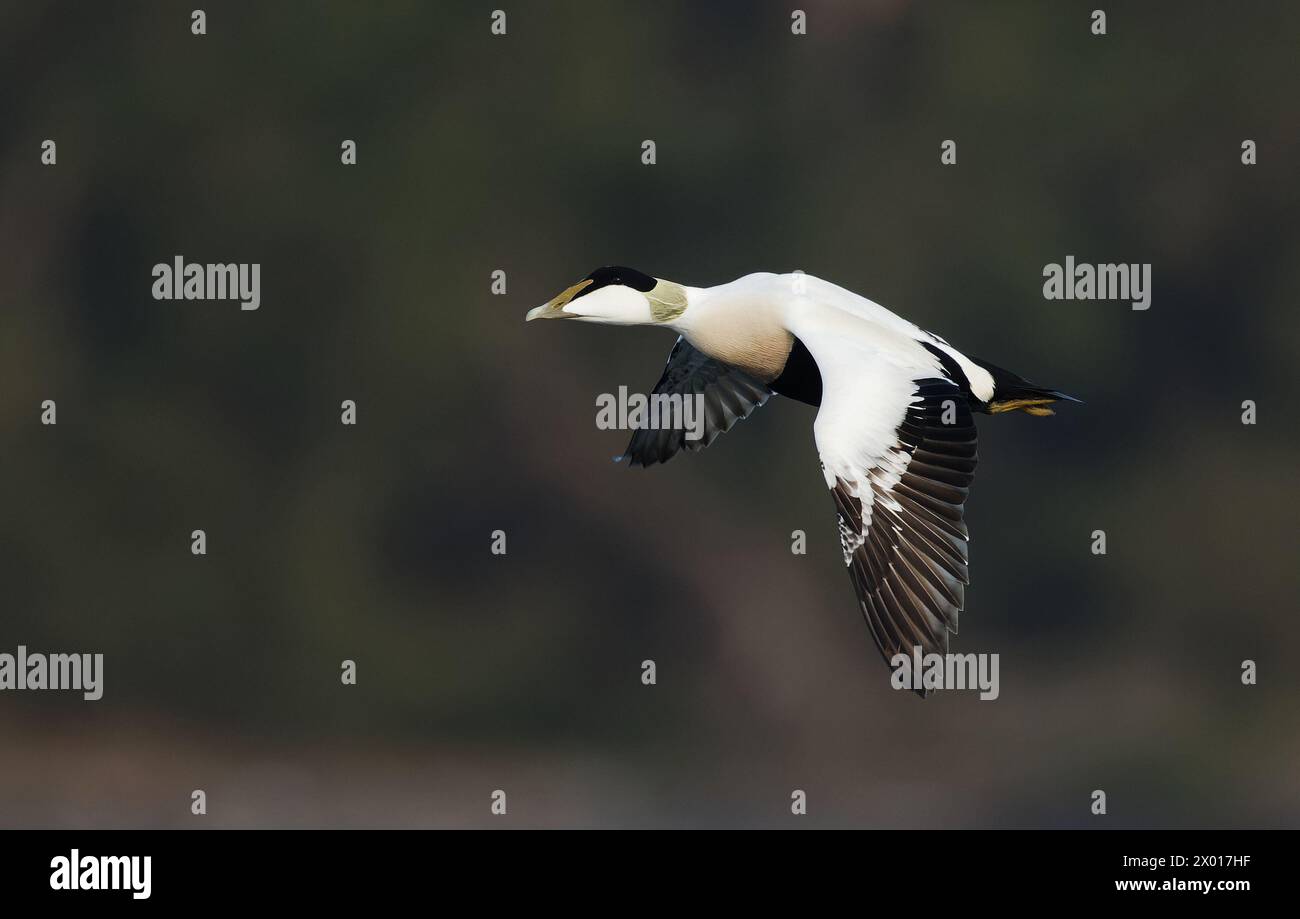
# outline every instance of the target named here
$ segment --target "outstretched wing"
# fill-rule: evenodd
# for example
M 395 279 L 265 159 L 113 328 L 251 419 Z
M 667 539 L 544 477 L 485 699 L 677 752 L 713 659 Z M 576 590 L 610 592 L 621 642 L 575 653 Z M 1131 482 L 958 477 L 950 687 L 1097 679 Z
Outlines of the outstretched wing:
M 962 511 L 977 460 L 976 431 L 962 391 L 944 379 L 917 380 L 916 400 L 909 405 L 886 454 L 876 466 L 862 470 L 855 481 L 837 477 L 831 486 L 837 508 L 844 557 L 863 613 L 886 662 L 900 652 L 911 658 L 914 646 L 923 653 L 948 653 L 948 632 L 956 633 L 968 577 L 968 534 Z
M 665 369 L 654 390 L 654 396 L 679 395 L 686 399 L 703 395 L 704 424 L 702 436 L 697 440 L 687 439 L 685 430 L 666 428 L 637 430 L 620 460 L 627 459 L 630 465 L 648 466 L 666 461 L 680 450 L 700 451 L 765 402 L 771 393 L 767 386 L 743 371 L 706 356 L 680 336 L 671 352 Z
M 811 346 L 826 379 L 825 396 L 814 430 L 826 480 L 836 503 L 844 559 L 874 641 L 887 662 L 898 653 L 947 653 L 949 632 L 956 633 L 968 577 L 967 530 L 962 513 L 977 460 L 977 436 L 966 395 L 931 357 L 898 346 L 887 360 L 881 350 L 822 340 Z

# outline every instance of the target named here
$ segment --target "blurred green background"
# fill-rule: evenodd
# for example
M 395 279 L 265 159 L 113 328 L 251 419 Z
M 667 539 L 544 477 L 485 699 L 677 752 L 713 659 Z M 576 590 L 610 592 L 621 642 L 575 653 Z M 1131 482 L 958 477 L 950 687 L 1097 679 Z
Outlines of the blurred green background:
M 1278 4 L 806 2 L 808 35 L 790 35 L 790 3 L 506 3 L 508 35 L 490 35 L 491 3 L 207 3 L 208 35 L 190 34 L 190 3 L 0 3 L 0 648 L 105 653 L 105 698 L 92 704 L 71 693 L 0 693 L 0 826 L 520 826 L 1293 827 L 1300 817 L 1297 609 L 1296 290 L 1300 288 L 1298 6 Z M 968 508 L 973 578 L 954 651 L 1000 652 L 1002 698 L 894 693 L 853 600 L 811 434 L 813 410 L 778 398 L 704 452 L 645 472 L 612 464 L 627 435 L 595 429 L 596 394 L 653 387 L 673 339 L 665 331 L 522 322 L 524 312 L 605 263 L 705 287 L 757 270 L 806 270 L 875 299 L 974 354 L 1086 399 L 1051 418 L 981 417 L 980 469 Z M 152 300 L 150 268 L 173 257 L 262 263 L 262 306 Z M 1042 267 L 1072 254 L 1081 261 L 1153 263 L 1153 306 L 1042 299 Z M 208 531 L 209 556 L 190 556 L 192 529 Z M 793 788 L 809 793 L 808 817 L 788 813 Z M 189 815 L 193 788 L 208 792 L 208 817 Z M 41 400 L 58 400 L 58 426 L 40 425 Z M 358 426 L 339 424 L 341 400 L 358 401 Z M 1107 790 L 1109 815 L 1089 814 L 1091 790 Z M 509 816 L 491 817 L 489 794 L 508 792 Z M 1110 34 L 1093 37 L 1088 13 L 1101 5 Z M 358 166 L 339 164 L 342 139 L 357 140 Z M 1240 685 L 1244 658 L 1258 661 L 1260 685 Z M 339 685 L 342 659 L 358 662 L 358 685 Z M 58 141 L 58 166 L 39 164 L 43 139 Z M 958 165 L 940 166 L 939 144 L 957 140 Z M 1259 165 L 1240 165 L 1244 138 L 1258 142 Z M 507 296 L 489 294 L 492 270 L 508 272 Z M 1242 400 L 1258 400 L 1259 424 L 1241 424 Z M 508 556 L 489 554 L 494 529 L 508 533 Z M 658 686 L 639 683 L 645 658 L 658 662 Z M 790 554 L 793 529 L 807 530 L 808 555 Z M 642 140 L 657 141 L 658 165 L 640 164 Z M 1090 553 L 1092 530 L 1107 531 L 1108 555 Z

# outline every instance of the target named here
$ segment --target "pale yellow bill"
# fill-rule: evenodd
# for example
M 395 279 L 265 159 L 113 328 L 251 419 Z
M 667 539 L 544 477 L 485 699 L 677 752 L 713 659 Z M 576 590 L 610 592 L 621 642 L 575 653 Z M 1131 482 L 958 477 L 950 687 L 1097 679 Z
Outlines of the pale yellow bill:
M 594 282 L 590 279 L 586 279 L 568 288 L 547 303 L 531 310 L 526 315 L 526 322 L 534 319 L 557 318 L 563 318 L 573 316 L 563 311 L 562 307 L 569 302 L 586 287 Z

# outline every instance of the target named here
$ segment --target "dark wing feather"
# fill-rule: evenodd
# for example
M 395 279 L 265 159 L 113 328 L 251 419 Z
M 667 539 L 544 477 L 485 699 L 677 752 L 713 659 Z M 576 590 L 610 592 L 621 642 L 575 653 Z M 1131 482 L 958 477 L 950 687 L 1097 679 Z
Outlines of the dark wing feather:
M 870 483 L 868 494 L 859 494 L 839 477 L 832 488 L 846 561 L 861 607 L 875 641 L 887 663 L 899 652 L 911 657 L 913 647 L 920 646 L 923 653 L 947 654 L 949 632 L 956 633 L 968 577 L 967 531 L 962 513 L 977 460 L 977 435 L 965 395 L 948 380 L 930 379 L 917 381 L 917 395 L 897 429 L 896 459 L 906 458 L 906 467 L 896 481 L 882 468 L 873 469 L 864 479 Z
M 681 394 L 684 399 L 703 394 L 704 416 L 703 436 L 697 440 L 687 440 L 685 430 L 665 428 L 636 430 L 621 460 L 626 458 L 632 466 L 648 466 L 666 461 L 682 449 L 692 452 L 702 450 L 768 399 L 771 393 L 767 386 L 743 371 L 707 356 L 679 337 L 671 352 L 663 374 L 654 389 L 654 395 Z

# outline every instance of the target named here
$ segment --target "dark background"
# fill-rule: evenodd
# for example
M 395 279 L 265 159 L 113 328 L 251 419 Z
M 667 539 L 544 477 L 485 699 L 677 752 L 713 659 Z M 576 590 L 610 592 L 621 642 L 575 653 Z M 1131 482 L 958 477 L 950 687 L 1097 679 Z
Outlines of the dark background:
M 491 3 L 206 3 L 208 35 L 190 34 L 190 3 L 0 4 L 0 650 L 104 652 L 106 694 L 0 693 L 0 826 L 529 826 L 1294 827 L 1299 819 L 1295 423 L 1300 154 L 1295 47 L 1300 8 L 1290 4 L 805 2 L 809 35 L 790 35 L 790 3 L 507 3 L 508 35 L 490 35 Z M 1051 418 L 981 418 L 981 466 L 968 508 L 973 581 L 954 650 L 1000 653 L 1002 698 L 894 693 L 853 600 L 805 407 L 777 399 L 704 452 L 643 472 L 612 464 L 627 435 L 595 429 L 595 395 L 653 386 L 673 338 L 663 331 L 523 322 L 523 313 L 604 263 L 706 287 L 755 270 L 806 270 L 875 299 L 970 352 L 1086 399 Z M 150 268 L 174 257 L 262 263 L 262 305 L 152 300 Z M 1153 263 L 1153 305 L 1042 299 L 1042 266 L 1071 254 L 1081 261 Z M 789 815 L 791 789 L 808 791 L 809 816 Z M 58 400 L 58 426 L 40 425 L 41 400 Z M 341 400 L 358 401 L 359 425 L 339 424 Z M 208 557 L 190 555 L 192 529 L 208 531 Z M 190 816 L 192 789 L 207 790 L 209 815 Z M 509 816 L 488 814 L 495 788 L 509 793 Z M 1110 814 L 1091 816 L 1089 793 L 1106 789 Z M 342 139 L 358 141 L 358 166 L 339 164 Z M 358 661 L 358 685 L 339 685 L 342 659 Z M 1260 685 L 1240 685 L 1244 658 L 1258 661 Z M 940 166 L 939 144 L 957 140 L 958 166 Z M 43 139 L 58 141 L 58 166 L 39 164 Z M 1108 36 L 1089 33 L 1095 6 L 1108 11 Z M 508 532 L 508 556 L 489 554 L 492 530 Z M 658 686 L 639 683 L 644 658 L 658 662 Z M 507 296 L 490 295 L 490 272 L 508 272 Z M 1240 164 L 1244 138 L 1258 142 L 1259 165 Z M 808 555 L 790 554 L 794 528 L 808 531 Z M 1258 401 L 1259 424 L 1241 424 L 1242 400 Z M 1107 531 L 1108 555 L 1090 553 L 1092 530 Z M 645 138 L 657 141 L 658 165 L 639 162 Z

